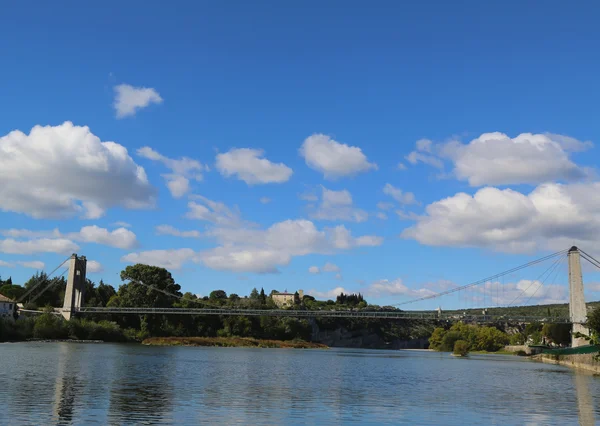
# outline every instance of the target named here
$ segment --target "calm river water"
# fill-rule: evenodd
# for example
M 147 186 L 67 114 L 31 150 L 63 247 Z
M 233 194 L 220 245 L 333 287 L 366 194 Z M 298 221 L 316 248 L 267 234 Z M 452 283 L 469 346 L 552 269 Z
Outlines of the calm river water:
M 468 359 L 456 359 L 444 353 L 334 349 L 328 350 L 302 350 L 223 348 L 147 347 L 138 345 L 54 343 L 0 344 L 0 425 L 103 424 L 336 424 L 531 425 L 592 425 L 600 423 L 600 378 L 558 366 L 536 363 L 512 356 L 472 356 Z

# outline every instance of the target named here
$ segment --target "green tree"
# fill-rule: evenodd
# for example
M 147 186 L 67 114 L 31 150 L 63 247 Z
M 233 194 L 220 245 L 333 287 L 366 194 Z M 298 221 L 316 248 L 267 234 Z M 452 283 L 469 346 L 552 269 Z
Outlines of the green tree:
M 122 307 L 153 307 L 158 308 L 171 307 L 176 299 L 176 298 L 166 293 L 173 294 L 182 297 L 180 284 L 176 284 L 170 272 L 164 268 L 140 264 L 131 266 L 127 266 L 120 274 L 122 280 L 130 282 L 120 286 L 117 294 L 119 298 L 119 305 Z
M 260 295 L 259 296 L 261 304 L 262 305 L 264 306 L 266 303 L 266 296 L 264 290 L 265 289 L 261 287 Z
M 596 306 L 588 315 L 587 324 L 591 332 L 591 344 L 600 345 L 600 306 Z
M 258 290 L 255 288 L 253 288 L 250 294 L 249 298 L 253 300 L 258 300 L 260 296 Z
M 210 293 L 209 298 L 212 300 L 222 300 L 227 299 L 227 293 L 223 290 L 215 290 Z
M 558 345 L 568 345 L 571 340 L 571 328 L 570 324 L 552 324 L 548 323 L 543 326 L 541 332 L 543 337 Z
M 462 356 L 466 356 L 468 354 L 469 350 L 469 343 L 463 340 L 458 340 L 454 343 L 453 352 L 454 354 Z
M 13 300 L 17 300 L 27 291 L 23 286 L 10 284 L 9 285 L 8 280 L 3 282 L 5 283 L 0 288 L 0 294 L 1 294 Z

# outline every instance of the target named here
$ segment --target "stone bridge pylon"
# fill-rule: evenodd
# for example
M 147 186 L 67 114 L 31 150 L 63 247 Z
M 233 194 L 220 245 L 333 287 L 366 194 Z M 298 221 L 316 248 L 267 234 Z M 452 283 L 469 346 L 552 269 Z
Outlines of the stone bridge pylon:
M 62 314 L 66 320 L 70 320 L 78 308 L 82 306 L 84 298 L 86 278 L 86 270 L 87 260 L 85 256 L 78 257 L 77 254 L 73 254 L 69 260 L 69 270 Z

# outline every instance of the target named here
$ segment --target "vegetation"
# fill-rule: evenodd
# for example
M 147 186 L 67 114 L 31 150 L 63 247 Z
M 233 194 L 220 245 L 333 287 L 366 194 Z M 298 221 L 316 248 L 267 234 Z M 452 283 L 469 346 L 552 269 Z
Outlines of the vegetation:
M 469 343 L 463 340 L 457 340 L 454 345 L 453 352 L 453 354 L 461 356 L 465 356 L 468 354 L 469 350 Z
M 277 348 L 324 349 L 328 346 L 299 340 L 286 341 L 268 340 L 250 338 L 230 337 L 189 337 L 185 338 L 175 337 L 157 337 L 146 339 L 141 343 L 145 345 L 172 346 L 206 346 L 229 347 L 247 347 L 270 348 Z
M 463 341 L 467 343 L 467 350 L 494 352 L 499 350 L 508 344 L 509 338 L 506 333 L 493 327 L 473 325 L 469 325 L 459 322 L 453 325 L 447 330 L 443 328 L 439 327 L 434 330 L 429 340 L 431 349 L 448 352 L 453 351 L 457 341 Z

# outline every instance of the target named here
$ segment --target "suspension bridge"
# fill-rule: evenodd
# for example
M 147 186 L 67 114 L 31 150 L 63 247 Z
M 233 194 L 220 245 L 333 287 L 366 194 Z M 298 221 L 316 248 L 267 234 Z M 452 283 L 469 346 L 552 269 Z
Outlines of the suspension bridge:
M 37 283 L 22 296 L 19 301 L 23 300 L 40 288 L 34 297 L 28 300 L 33 301 L 51 287 L 52 282 L 42 287 L 55 272 L 68 262 L 68 266 L 63 273 L 68 272 L 67 284 L 63 307 L 54 311 L 67 319 L 77 315 L 104 314 L 134 314 L 248 316 L 306 317 L 391 319 L 424 320 L 469 321 L 482 323 L 502 321 L 507 322 L 535 322 L 568 323 L 572 324 L 572 347 L 587 345 L 586 339 L 578 337 L 578 333 L 588 335 L 589 331 L 585 326 L 587 315 L 584 293 L 581 258 L 600 270 L 600 261 L 584 251 L 574 246 L 551 254 L 468 284 L 451 288 L 442 292 L 435 292 L 410 300 L 395 304 L 396 307 L 429 300 L 440 300 L 451 295 L 482 294 L 484 303 L 487 290 L 492 289 L 489 300 L 493 306 L 494 298 L 493 284 L 496 283 L 496 307 L 500 306 L 500 280 L 515 273 L 547 262 L 551 265 L 541 273 L 536 280 L 531 280 L 528 286 L 518 290 L 518 294 L 505 306 L 513 306 L 516 301 L 527 297 L 526 305 L 551 276 L 558 273 L 559 266 L 566 260 L 568 264 L 569 296 L 569 315 L 560 317 L 552 316 L 541 316 L 488 314 L 488 309 L 479 307 L 480 314 L 474 314 L 473 309 L 444 312 L 439 309 L 435 311 L 351 309 L 344 310 L 252 309 L 181 308 L 131 307 L 93 307 L 83 306 L 86 277 L 86 257 L 74 254 L 54 269 L 45 281 Z M 182 295 L 168 292 L 160 288 L 136 280 L 133 284 L 141 285 L 177 299 L 183 299 Z M 481 301 L 471 297 L 474 303 Z M 189 303 L 195 301 L 186 299 Z

